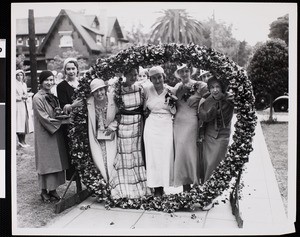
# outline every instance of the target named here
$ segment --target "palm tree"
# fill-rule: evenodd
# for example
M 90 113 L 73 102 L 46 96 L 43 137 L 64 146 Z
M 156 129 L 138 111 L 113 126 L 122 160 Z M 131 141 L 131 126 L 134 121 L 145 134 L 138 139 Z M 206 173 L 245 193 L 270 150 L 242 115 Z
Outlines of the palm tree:
M 204 36 L 206 30 L 202 23 L 194 19 L 189 16 L 185 9 L 170 9 L 166 10 L 161 11 L 164 15 L 158 18 L 151 28 L 153 28 L 151 38 L 154 41 L 159 41 L 162 43 L 180 43 L 187 44 L 191 42 L 196 43 L 194 44 L 199 44 L 205 41 Z

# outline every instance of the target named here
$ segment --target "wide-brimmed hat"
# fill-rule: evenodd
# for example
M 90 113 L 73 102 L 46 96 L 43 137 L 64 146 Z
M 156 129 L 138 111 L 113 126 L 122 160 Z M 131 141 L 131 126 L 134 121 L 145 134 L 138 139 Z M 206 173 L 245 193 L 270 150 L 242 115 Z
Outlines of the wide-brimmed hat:
M 175 72 L 174 73 L 175 77 L 180 78 L 179 73 L 178 75 L 178 70 L 180 70 L 186 67 L 188 67 L 188 65 L 187 64 L 183 64 L 181 65 L 177 65 L 177 68 Z M 193 67 L 192 66 L 192 71 L 191 76 L 195 74 L 197 71 L 197 69 Z
M 164 73 L 164 69 L 160 66 L 154 66 L 152 67 L 151 67 L 149 71 L 149 75 L 150 77 L 154 75 L 159 73 L 162 74 Z
M 92 82 L 90 84 L 91 93 L 92 93 L 98 89 L 101 88 L 109 86 L 101 79 L 95 78 L 97 79 L 92 80 Z

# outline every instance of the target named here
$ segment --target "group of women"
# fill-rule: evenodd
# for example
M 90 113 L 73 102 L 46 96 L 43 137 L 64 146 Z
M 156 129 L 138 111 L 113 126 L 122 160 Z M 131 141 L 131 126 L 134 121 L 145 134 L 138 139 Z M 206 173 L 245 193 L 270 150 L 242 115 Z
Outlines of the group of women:
M 185 64 L 178 66 L 174 75 L 182 80 L 173 88 L 164 83 L 166 76 L 161 66 L 154 66 L 147 70 L 131 69 L 123 73 L 126 81 L 109 86 L 104 80 L 97 78 L 90 83 L 91 95 L 87 100 L 88 116 L 88 131 L 91 154 L 95 164 L 111 190 L 111 197 L 115 199 L 122 198 L 137 198 L 147 195 L 161 196 L 164 192 L 164 188 L 172 186 L 176 187 L 183 186 L 183 191 L 189 191 L 192 186 L 201 184 L 207 180 L 221 160 L 224 159 L 229 141 L 231 122 L 233 111 L 232 97 L 227 91 L 227 86 L 220 80 L 213 77 L 206 82 L 192 80 L 191 76 L 195 73 L 195 69 Z M 41 90 L 33 97 L 33 105 L 35 121 L 35 143 L 37 166 L 42 199 L 48 201 L 53 197 L 59 198 L 55 190 L 58 186 L 64 182 L 63 172 L 70 167 L 66 144 L 71 141 L 60 142 L 66 137 L 67 127 L 63 120 L 57 119 L 54 114 L 55 108 L 60 106 L 66 114 L 72 113 L 74 107 L 83 106 L 83 102 L 78 99 L 73 101 L 71 97 L 78 84 L 78 62 L 74 59 L 67 59 L 64 64 L 66 79 L 57 86 L 58 99 L 50 93 L 53 76 L 50 71 L 41 72 L 40 79 Z M 142 80 L 137 81 L 139 72 L 147 75 Z

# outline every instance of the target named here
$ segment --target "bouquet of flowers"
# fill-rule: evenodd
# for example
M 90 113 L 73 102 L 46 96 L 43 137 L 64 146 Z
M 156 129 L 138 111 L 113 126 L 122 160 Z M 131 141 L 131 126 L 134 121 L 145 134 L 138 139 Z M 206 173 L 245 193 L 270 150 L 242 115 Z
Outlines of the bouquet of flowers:
M 199 88 L 199 84 L 197 83 L 193 83 L 191 87 L 187 87 L 187 91 L 183 94 L 182 99 L 185 101 L 187 101 L 189 97 L 195 93 L 198 89 Z
M 165 101 L 171 108 L 175 107 L 178 99 L 175 95 L 174 96 L 170 90 L 168 90 L 165 96 Z

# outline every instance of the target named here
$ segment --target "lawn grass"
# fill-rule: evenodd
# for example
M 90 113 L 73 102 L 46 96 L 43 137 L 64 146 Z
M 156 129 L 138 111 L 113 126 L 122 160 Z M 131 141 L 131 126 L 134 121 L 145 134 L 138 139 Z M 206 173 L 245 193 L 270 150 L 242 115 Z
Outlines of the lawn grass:
M 267 123 L 262 121 L 261 124 L 263 132 L 267 146 L 270 156 L 272 164 L 275 170 L 275 173 L 280 192 L 283 202 L 286 214 L 287 214 L 288 194 L 288 122 Z
M 53 221 L 57 218 L 64 215 L 74 208 L 74 207 L 68 209 L 58 214 L 54 214 L 54 203 L 47 204 L 42 202 L 40 195 L 41 191 L 39 189 L 36 169 L 35 167 L 34 144 L 34 134 L 32 133 L 26 136 L 26 142 L 31 145 L 29 148 L 22 148 L 18 147 L 16 152 L 17 166 L 16 172 L 17 178 L 17 228 L 34 228 L 43 227 Z M 71 185 L 66 195 L 66 198 L 76 193 L 76 186 L 74 181 Z M 66 188 L 68 181 L 64 185 L 60 186 L 57 190 L 60 196 L 62 196 Z

